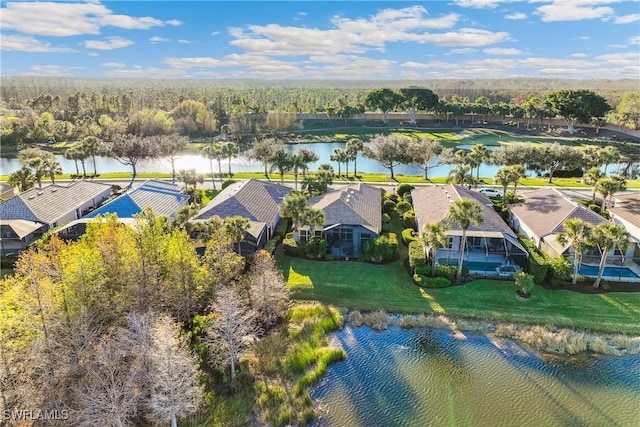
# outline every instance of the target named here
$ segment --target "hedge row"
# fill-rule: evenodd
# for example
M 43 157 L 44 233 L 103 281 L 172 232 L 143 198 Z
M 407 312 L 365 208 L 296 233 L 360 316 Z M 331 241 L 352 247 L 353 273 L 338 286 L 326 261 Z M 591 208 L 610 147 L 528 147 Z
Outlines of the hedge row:
M 417 240 L 409 243 L 408 248 L 408 254 L 409 264 L 412 269 L 416 269 L 417 267 L 426 265 L 426 261 L 423 247 L 421 243 Z
M 425 288 L 442 288 L 447 287 L 451 285 L 451 280 L 445 277 L 431 277 L 415 273 L 413 277 L 415 283 L 419 286 Z
M 408 246 L 411 242 L 418 240 L 413 234 L 414 234 L 414 229 L 412 228 L 407 228 L 403 230 L 401 235 L 403 243 Z
M 539 285 L 543 283 L 547 275 L 549 268 L 549 264 L 547 258 L 536 246 L 534 241 L 518 235 L 519 240 L 527 250 L 529 253 L 528 264 L 527 269 L 528 273 L 534 276 L 534 283 Z

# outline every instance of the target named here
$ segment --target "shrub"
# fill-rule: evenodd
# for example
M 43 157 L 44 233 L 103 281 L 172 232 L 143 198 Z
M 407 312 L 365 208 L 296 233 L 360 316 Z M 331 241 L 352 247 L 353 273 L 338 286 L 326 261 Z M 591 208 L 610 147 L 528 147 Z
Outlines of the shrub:
M 548 272 L 548 279 L 553 286 L 562 286 L 570 282 L 572 274 L 572 267 L 571 262 L 567 259 L 563 257 L 558 257 L 552 260 L 547 264 L 549 265 Z
M 509 204 L 521 203 L 524 199 L 519 195 L 515 192 L 511 190 L 512 191 L 507 191 L 504 198 L 504 203 Z
M 385 213 L 389 214 L 395 210 L 396 206 L 395 202 L 391 200 L 385 200 L 382 208 L 383 213 Z
M 293 256 L 297 256 L 298 254 L 298 246 L 293 236 L 293 233 L 288 233 L 283 241 L 283 246 L 284 252 L 288 255 Z
M 408 244 L 408 252 L 409 264 L 412 269 L 415 269 L 421 266 L 425 266 L 426 262 L 424 250 L 420 241 L 414 240 Z
M 403 230 L 401 235 L 403 243 L 408 246 L 410 242 L 416 241 L 417 239 L 413 234 L 415 229 L 409 228 Z
M 532 240 L 519 236 L 520 241 L 530 254 L 528 261 L 528 272 L 533 276 L 534 284 L 542 284 L 547 275 L 548 269 L 548 265 L 547 260 L 542 252 L 537 248 Z
M 315 237 L 310 240 L 306 243 L 305 253 L 308 259 L 322 259 L 326 253 L 327 247 L 327 243 L 325 239 L 317 238 L 319 237 Z
M 416 224 L 415 213 L 412 209 L 411 211 L 405 212 L 402 217 L 403 217 L 403 221 L 405 228 L 410 228 L 414 229 L 416 228 Z
M 391 218 L 389 214 L 387 213 L 383 213 L 382 216 L 382 222 L 385 223 L 391 222 Z
M 397 211 L 400 215 L 404 215 L 407 212 L 411 211 L 413 206 L 409 203 L 405 201 L 401 201 L 396 205 L 396 209 Z
M 222 189 L 224 189 L 230 185 L 235 183 L 238 181 L 231 179 L 227 179 L 225 180 L 224 180 L 221 186 Z
M 390 245 L 392 246 L 394 253 L 394 257 L 397 253 L 398 243 L 397 235 L 394 233 L 390 232 L 385 234 L 385 236 L 389 239 Z
M 400 184 L 399 184 L 396 190 L 396 192 L 399 197 L 404 199 L 406 193 L 410 193 L 415 187 L 412 185 L 406 183 L 402 183 Z
M 397 195 L 395 194 L 389 193 L 385 193 L 384 197 L 389 200 L 394 201 L 392 202 L 397 203 L 399 199 Z
M 281 236 L 277 235 L 270 240 L 265 244 L 264 250 L 270 253 L 271 254 L 273 254 L 278 244 L 281 240 Z
M 364 247 L 363 256 L 366 260 L 377 263 L 389 261 L 394 258 L 397 250 L 397 239 L 394 233 L 389 233 L 389 237 L 385 235 L 379 237 L 366 243 Z M 390 236 L 393 235 L 393 240 Z
M 274 235 L 280 236 L 281 239 L 284 239 L 285 236 L 289 227 L 290 222 L 289 218 L 281 218 L 274 231 Z
M 527 296 L 531 294 L 531 291 L 533 287 L 534 281 L 533 282 L 534 276 L 521 271 L 514 274 L 515 282 L 517 289 L 518 293 L 523 296 Z
M 436 265 L 435 277 L 444 277 L 450 280 L 454 280 L 457 273 L 457 266 L 453 265 Z M 415 273 L 427 276 L 432 276 L 432 267 L 425 265 L 426 266 L 415 267 Z M 470 273 L 467 267 L 463 266 L 462 272 L 462 276 L 466 276 Z
M 423 275 L 418 274 L 414 274 L 413 278 L 415 283 L 419 286 L 425 288 L 442 288 L 446 287 L 451 286 L 451 280 L 447 278 L 443 277 L 430 277 Z
M 382 231 L 385 232 L 389 232 L 393 231 L 393 224 L 390 222 L 384 222 L 382 225 Z

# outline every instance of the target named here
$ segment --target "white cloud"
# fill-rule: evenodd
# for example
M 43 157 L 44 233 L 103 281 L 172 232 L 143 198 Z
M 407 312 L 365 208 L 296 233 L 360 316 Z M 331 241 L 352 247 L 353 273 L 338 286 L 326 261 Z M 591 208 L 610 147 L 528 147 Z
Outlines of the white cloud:
M 635 37 L 631 37 L 628 39 L 628 43 L 632 45 L 639 44 L 640 44 L 640 36 L 633 36 Z
M 106 63 L 101 63 L 102 66 L 113 68 L 125 68 L 126 66 L 124 63 L 120 62 L 104 62 Z
M 570 55 L 568 55 L 572 58 L 587 58 L 588 56 L 587 54 L 583 53 L 574 53 Z
M 452 49 L 444 55 L 459 54 L 465 54 L 472 53 L 476 51 L 476 49 L 472 48 L 455 48 L 457 49 Z
M 640 21 L 640 14 L 628 14 L 630 15 L 619 16 L 614 18 L 613 22 L 617 24 L 626 24 L 635 22 Z
M 149 41 L 151 44 L 155 44 L 163 42 L 169 42 L 170 40 L 171 39 L 163 38 L 158 36 L 154 36 L 150 38 Z
M 609 48 L 616 49 L 620 49 L 627 48 L 628 46 L 624 44 L 612 44 L 607 46 Z
M 548 4 L 537 7 L 535 14 L 541 15 L 544 22 L 569 21 L 578 21 L 588 19 L 604 18 L 614 14 L 613 8 L 601 5 L 607 4 L 616 3 L 622 0 L 553 0 Z M 546 0 L 541 0 L 544 2 L 549 2 Z
M 518 61 L 520 65 L 537 68 L 561 68 L 569 66 L 576 68 L 577 67 L 585 67 L 585 68 L 593 66 L 593 62 L 588 60 L 580 59 L 554 58 L 533 57 L 528 58 L 524 59 Z
M 477 8 L 496 8 L 499 4 L 504 2 L 504 0 L 455 0 L 454 3 L 458 6 L 462 7 Z
M 218 31 L 214 31 L 209 35 L 214 36 L 215 36 L 219 34 L 221 33 Z
M 182 25 L 182 22 L 176 19 L 171 20 L 165 21 L 165 24 L 173 26 L 178 26 Z
M 73 75 L 74 71 L 83 68 L 81 67 L 67 67 L 56 65 L 32 65 L 30 68 L 30 72 L 26 73 L 26 75 L 45 76 L 69 76 Z
M 596 60 L 604 61 L 607 65 L 622 66 L 632 66 L 640 64 L 640 52 L 623 52 L 619 53 L 600 55 L 595 57 Z
M 488 49 L 483 49 L 483 52 L 487 54 L 496 55 L 519 55 L 523 53 L 521 50 L 513 48 L 486 48 Z
M 84 43 L 85 47 L 90 49 L 105 50 L 110 50 L 123 48 L 131 45 L 135 43 L 131 40 L 126 39 L 122 37 L 107 37 L 106 40 L 86 40 Z
M 522 20 L 527 19 L 527 15 L 524 13 L 520 12 L 516 12 L 514 13 L 505 15 L 505 19 L 512 20 Z
M 182 39 L 181 39 L 177 41 L 179 42 L 177 43 L 184 44 L 191 44 L 192 42 L 193 41 Z
M 420 43 L 429 43 L 440 46 L 484 46 L 496 43 L 510 40 L 509 34 L 505 32 L 493 32 L 484 30 L 469 28 L 463 28 L 457 31 L 444 33 L 430 34 L 424 34 L 417 41 Z
M 43 42 L 33 37 L 17 35 L 0 35 L 0 49 L 7 51 L 38 52 L 75 52 L 74 50 L 64 46 L 53 46 L 49 43 Z
M 85 3 L 71 2 L 7 2 L 5 7 L 0 8 L 3 28 L 17 31 L 25 34 L 51 36 L 74 36 L 86 34 L 94 35 L 99 34 L 102 27 L 109 26 L 127 29 L 147 29 L 158 26 L 171 25 L 178 25 L 179 21 L 164 21 L 149 17 L 133 17 L 125 15 L 117 15 L 98 1 L 91 0 Z
M 91 57 L 96 57 L 100 55 L 96 52 L 88 52 L 88 54 L 87 55 Z

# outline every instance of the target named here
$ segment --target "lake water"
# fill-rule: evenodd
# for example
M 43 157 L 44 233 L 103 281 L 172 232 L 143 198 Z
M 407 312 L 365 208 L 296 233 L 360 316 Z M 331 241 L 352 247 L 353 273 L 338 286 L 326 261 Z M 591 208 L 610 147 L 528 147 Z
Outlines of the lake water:
M 410 426 L 533 426 L 640 426 L 640 356 L 618 358 L 588 355 L 576 357 L 545 356 L 521 347 L 510 341 L 493 340 L 486 336 L 453 337 L 451 331 L 420 328 L 404 330 L 394 326 L 379 333 L 367 327 L 347 327 L 333 336 L 348 353 L 344 361 L 331 365 L 312 393 L 312 398 L 320 406 L 321 417 L 314 422 L 314 426 L 361 426 L 365 427 Z
M 333 143 L 297 144 L 286 145 L 287 150 L 294 153 L 303 148 L 308 148 L 315 151 L 319 155 L 320 161 L 310 164 L 310 170 L 315 171 L 321 163 L 330 163 L 337 174 L 338 170 L 337 164 L 328 160 L 335 148 L 344 149 L 346 144 L 342 142 Z M 199 155 L 190 154 L 177 157 L 175 170 L 195 168 L 199 173 L 210 174 L 210 165 L 208 160 Z M 264 170 L 264 164 L 242 157 L 232 158 L 231 165 L 232 172 L 260 172 Z M 131 168 L 120 163 L 114 159 L 103 157 L 96 157 L 96 164 L 98 173 L 115 172 L 131 172 Z M 156 159 L 151 161 L 138 163 L 137 172 L 171 172 L 171 167 L 169 161 L 162 159 Z M 389 170 L 383 167 L 373 160 L 358 155 L 357 162 L 358 172 L 379 173 L 389 174 Z M 22 167 L 22 163 L 16 158 L 0 158 L 0 174 L 8 174 Z M 411 175 L 423 175 L 422 170 L 415 166 L 407 165 L 401 165 L 393 169 L 396 174 Z M 63 155 L 56 155 L 57 159 L 60 163 L 64 173 L 75 173 L 75 165 L 73 161 L 65 159 Z M 492 177 L 501 166 L 482 164 L 480 171 L 481 176 Z M 446 165 L 434 168 L 429 171 L 429 176 L 446 176 L 453 166 Z M 87 173 L 93 173 L 93 166 L 91 158 L 84 162 Z M 221 164 L 223 173 L 228 172 L 228 162 L 225 158 Z M 349 163 L 349 172 L 353 175 L 353 162 Z M 214 173 L 218 171 L 217 162 L 214 161 Z M 341 172 L 345 173 L 344 164 L 341 164 Z M 82 172 L 82 168 L 79 164 L 80 172 Z

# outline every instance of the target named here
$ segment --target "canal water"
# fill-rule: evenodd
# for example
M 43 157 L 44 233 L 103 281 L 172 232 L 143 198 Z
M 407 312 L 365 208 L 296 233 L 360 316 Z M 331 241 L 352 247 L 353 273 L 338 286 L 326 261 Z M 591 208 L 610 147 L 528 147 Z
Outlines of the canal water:
M 405 330 L 394 326 L 379 333 L 367 327 L 347 327 L 332 336 L 349 354 L 344 361 L 331 365 L 312 393 L 312 397 L 320 409 L 320 417 L 314 422 L 315 426 L 367 427 L 408 426 L 533 426 L 640 426 L 640 356 L 614 357 L 587 355 L 572 357 L 539 354 L 508 341 L 482 336 L 454 337 L 451 331 L 423 328 Z

